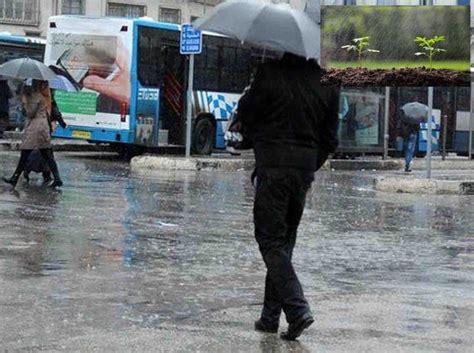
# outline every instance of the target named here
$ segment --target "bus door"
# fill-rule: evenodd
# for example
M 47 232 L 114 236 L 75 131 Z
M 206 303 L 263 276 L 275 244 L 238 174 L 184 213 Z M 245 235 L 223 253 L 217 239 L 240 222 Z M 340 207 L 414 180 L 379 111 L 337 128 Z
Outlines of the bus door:
M 162 45 L 161 55 L 163 62 L 163 79 L 160 91 L 160 109 L 161 129 L 168 131 L 168 138 L 169 144 L 178 145 L 184 144 L 184 132 L 185 93 L 186 89 L 185 80 L 185 56 L 181 55 L 179 49 L 178 42 Z
M 149 146 L 157 146 L 160 144 L 167 144 L 168 142 L 166 134 L 160 134 L 160 91 L 162 80 L 161 39 L 160 36 L 162 29 L 144 26 L 137 26 L 138 45 L 136 54 L 137 69 L 137 90 L 136 121 L 135 144 Z
M 183 129 L 185 63 L 184 57 L 179 52 L 179 31 L 145 26 L 138 26 L 137 74 L 138 78 L 138 94 L 136 115 L 137 119 L 137 125 L 135 143 L 142 145 L 155 146 L 170 144 L 182 144 L 183 138 Z

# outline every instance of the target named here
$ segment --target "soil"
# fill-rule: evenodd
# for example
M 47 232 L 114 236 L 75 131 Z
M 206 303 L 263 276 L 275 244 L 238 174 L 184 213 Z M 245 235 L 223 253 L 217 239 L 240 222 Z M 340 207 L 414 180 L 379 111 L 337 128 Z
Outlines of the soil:
M 435 69 L 430 71 L 428 68 L 423 67 L 421 68 L 383 69 L 350 68 L 342 69 L 325 69 L 321 80 L 322 86 L 423 86 L 470 86 L 470 71 L 463 71 L 443 69 Z

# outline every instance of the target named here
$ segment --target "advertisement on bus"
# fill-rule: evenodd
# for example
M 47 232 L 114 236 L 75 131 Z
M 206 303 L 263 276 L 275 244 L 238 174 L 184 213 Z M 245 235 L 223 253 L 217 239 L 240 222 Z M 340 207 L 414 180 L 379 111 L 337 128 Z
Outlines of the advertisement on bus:
M 110 19 L 105 22 L 95 19 L 67 17 L 50 17 L 50 29 L 48 33 L 45 61 L 64 80 L 68 81 L 67 90 L 56 90 L 55 99 L 68 125 L 84 127 L 91 129 L 73 130 L 71 137 L 90 139 L 92 135 L 92 129 L 104 129 L 130 130 L 131 65 L 132 25 L 131 21 L 120 19 Z

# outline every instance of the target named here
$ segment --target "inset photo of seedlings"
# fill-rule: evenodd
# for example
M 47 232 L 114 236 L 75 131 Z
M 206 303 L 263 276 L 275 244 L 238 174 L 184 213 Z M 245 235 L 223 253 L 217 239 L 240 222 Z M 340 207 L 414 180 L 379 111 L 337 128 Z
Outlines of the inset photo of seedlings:
M 322 53 L 321 62 L 325 72 L 322 79 L 323 85 L 368 86 L 470 86 L 470 12 L 468 6 L 323 6 L 321 10 L 322 20 L 321 49 Z

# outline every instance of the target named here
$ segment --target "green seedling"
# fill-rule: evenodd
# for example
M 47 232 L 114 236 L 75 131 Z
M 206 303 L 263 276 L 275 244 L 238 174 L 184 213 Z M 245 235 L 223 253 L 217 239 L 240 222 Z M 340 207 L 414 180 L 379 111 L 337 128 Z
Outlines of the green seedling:
M 446 52 L 446 50 L 444 49 L 438 48 L 436 47 L 436 43 L 446 40 L 444 36 L 436 36 L 432 38 L 420 37 L 416 37 L 415 42 L 417 42 L 420 47 L 425 51 L 415 53 L 416 56 L 424 56 L 428 57 L 430 66 L 430 72 L 433 68 L 432 60 L 434 55 L 441 52 Z
M 361 65 L 362 56 L 367 53 L 380 53 L 380 51 L 378 50 L 366 48 L 369 46 L 369 42 L 370 36 L 365 36 L 367 37 L 362 37 L 353 39 L 351 40 L 355 43 L 352 45 L 345 45 L 340 48 L 347 50 L 348 52 L 353 51 L 357 52 L 358 57 L 359 67 L 363 66 Z

